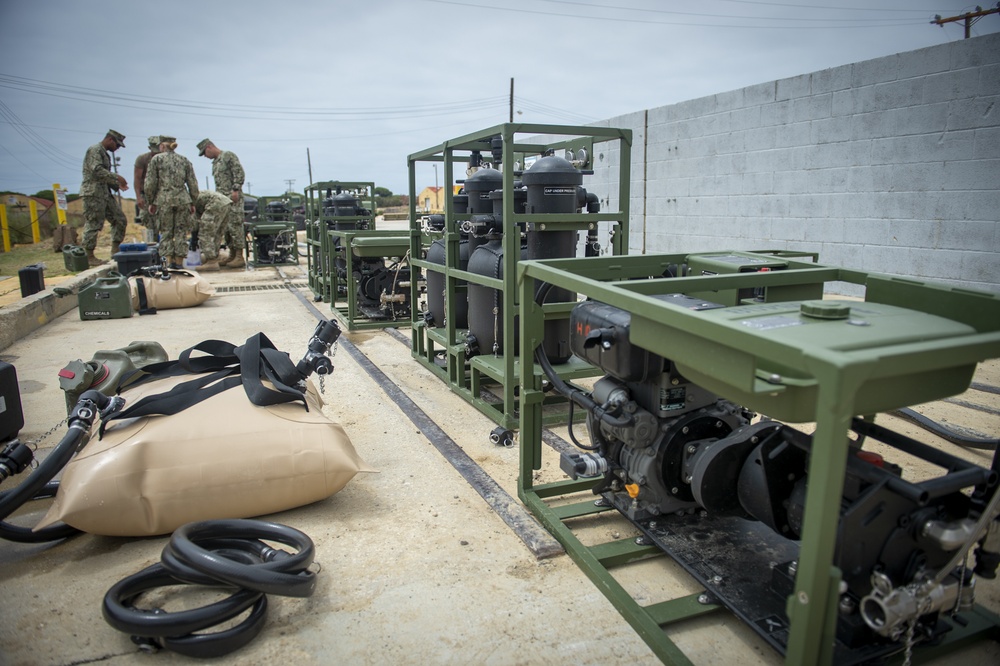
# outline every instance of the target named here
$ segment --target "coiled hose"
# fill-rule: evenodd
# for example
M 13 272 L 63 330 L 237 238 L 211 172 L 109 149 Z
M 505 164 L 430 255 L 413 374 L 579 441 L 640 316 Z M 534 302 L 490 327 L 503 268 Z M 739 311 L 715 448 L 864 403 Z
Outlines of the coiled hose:
M 165 649 L 192 657 L 215 657 L 224 655 L 243 647 L 259 634 L 266 618 L 267 594 L 307 598 L 315 591 L 315 573 L 307 569 L 314 560 L 315 548 L 311 539 L 301 531 L 276 523 L 243 519 L 190 522 L 176 530 L 162 552 L 161 561 L 116 583 L 105 595 L 102 611 L 105 619 L 115 629 L 131 634 L 131 640 L 147 653 Z M 206 606 L 178 612 L 138 608 L 134 602 L 142 593 L 155 588 L 185 584 L 236 589 L 230 596 Z M 249 615 L 234 626 L 217 632 L 197 633 L 231 620 L 249 608 Z M 293 547 L 294 553 L 268 546 L 265 540 Z

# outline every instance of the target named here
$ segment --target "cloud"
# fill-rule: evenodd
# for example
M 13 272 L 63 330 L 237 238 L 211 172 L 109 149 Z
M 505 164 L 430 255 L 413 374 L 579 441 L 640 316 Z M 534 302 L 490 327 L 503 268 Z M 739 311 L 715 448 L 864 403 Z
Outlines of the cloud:
M 934 13 L 962 12 L 961 3 L 882 2 L 876 12 L 859 7 L 838 10 L 822 0 L 806 3 L 721 0 L 664 4 L 653 0 L 628 0 L 613 7 L 610 0 L 371 0 L 365 3 L 175 1 L 167 13 L 161 4 L 114 1 L 95 3 L 57 1 L 4 4 L 0 12 L 5 38 L 0 46 L 0 99 L 9 111 L 0 116 L 0 188 L 32 193 L 57 182 L 76 192 L 84 151 L 113 127 L 129 137 L 119 155 L 127 178 L 149 134 L 177 135 L 180 151 L 192 160 L 201 183 L 211 171 L 208 161 L 198 157 L 194 144 L 205 136 L 241 156 L 253 194 L 280 194 L 290 179 L 300 191 L 309 181 L 308 148 L 314 180 L 371 180 L 396 192 L 407 191 L 407 155 L 507 120 L 510 79 L 514 77 L 517 120 L 535 123 L 579 124 L 772 80 L 961 38 L 961 26 L 942 28 L 928 24 Z M 987 17 L 975 29 L 985 32 L 1000 29 L 1000 17 Z M 431 182 L 432 170 L 418 176 Z

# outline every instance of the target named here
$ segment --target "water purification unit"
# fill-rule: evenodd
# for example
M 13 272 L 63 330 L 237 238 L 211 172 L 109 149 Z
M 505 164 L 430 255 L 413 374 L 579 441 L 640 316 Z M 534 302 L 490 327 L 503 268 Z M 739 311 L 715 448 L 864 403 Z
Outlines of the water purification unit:
M 947 654 L 962 642 L 1000 635 L 1000 618 L 975 603 L 976 580 L 995 577 L 1000 558 L 1000 458 L 994 452 L 991 465 L 975 464 L 880 424 L 879 414 L 961 393 L 969 387 L 978 361 L 1000 357 L 1000 295 L 826 266 L 778 253 L 729 252 L 525 261 L 517 267 L 522 372 L 519 495 L 662 660 L 674 664 L 689 663 L 663 630 L 669 625 L 726 607 L 793 664 L 855 664 Z M 615 574 L 665 553 L 686 570 L 703 590 L 686 597 L 640 604 Z M 561 379 L 547 349 L 549 296 L 560 291 L 585 297 L 568 303 L 571 355 L 598 370 L 601 377 L 585 386 Z M 554 390 L 586 414 L 586 426 L 570 426 L 571 445 L 559 453 L 542 446 L 544 402 Z M 619 522 L 639 537 L 584 546 L 580 530 Z M 863 286 L 864 300 L 824 297 L 824 285 L 836 282 Z M 548 483 L 535 483 L 546 456 L 550 457 Z M 918 479 L 907 466 L 925 470 Z
M 596 253 L 603 235 L 608 253 L 620 255 L 627 251 L 631 131 L 626 129 L 519 124 L 503 124 L 445 142 L 409 156 L 411 265 L 426 286 L 426 299 L 413 313 L 412 356 L 449 384 L 450 388 L 506 429 L 517 428 L 518 345 L 516 267 L 520 260 L 583 256 Z M 569 350 L 569 307 L 547 307 L 545 343 L 561 377 L 593 372 L 592 367 L 573 358 Z M 416 167 L 442 164 L 445 184 L 459 183 L 459 192 L 444 199 L 444 214 L 428 215 L 417 213 Z M 420 298 L 416 278 L 411 289 L 414 304 Z M 552 293 L 552 300 L 568 300 L 568 293 Z

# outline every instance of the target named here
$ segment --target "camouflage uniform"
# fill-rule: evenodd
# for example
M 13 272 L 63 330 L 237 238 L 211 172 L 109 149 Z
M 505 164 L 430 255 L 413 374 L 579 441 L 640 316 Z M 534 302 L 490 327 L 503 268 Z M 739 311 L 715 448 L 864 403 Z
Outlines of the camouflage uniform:
M 119 243 L 124 239 L 127 221 L 113 192 L 119 191 L 118 175 L 111 171 L 111 161 L 108 152 L 102 144 L 98 143 L 87 149 L 83 164 L 83 179 L 79 193 L 83 199 L 83 212 L 86 219 L 83 238 L 83 247 L 92 253 L 96 246 L 98 233 L 103 228 L 105 220 L 111 223 L 113 243 Z
M 226 227 L 226 243 L 232 253 L 242 254 L 246 246 L 246 236 L 243 224 L 243 211 L 244 201 L 242 190 L 245 178 L 245 173 L 237 156 L 232 151 L 222 151 L 220 155 L 212 160 L 212 169 L 216 190 L 229 198 L 233 192 L 239 192 L 239 196 L 236 202 L 232 202 L 228 221 Z
M 157 209 L 155 213 L 161 234 L 159 252 L 162 257 L 184 257 L 188 250 L 188 240 L 193 224 L 191 209 L 193 202 L 197 199 L 199 192 L 192 164 L 188 159 L 172 151 L 168 150 L 154 156 L 149 163 L 144 184 L 144 191 L 148 202 L 155 205 Z
M 199 245 L 206 263 L 218 257 L 219 251 L 219 245 L 225 231 L 230 213 L 232 202 L 230 198 L 218 192 L 205 190 L 199 193 L 195 202 L 195 210 L 196 216 L 199 220 Z
M 155 217 L 148 209 L 149 201 L 145 198 L 144 182 L 149 162 L 154 155 L 158 154 L 159 136 L 149 137 L 150 151 L 142 154 L 136 158 L 134 168 L 134 183 L 137 205 L 140 201 L 144 204 L 141 208 L 137 206 L 136 221 L 151 231 L 155 239 L 157 232 Z

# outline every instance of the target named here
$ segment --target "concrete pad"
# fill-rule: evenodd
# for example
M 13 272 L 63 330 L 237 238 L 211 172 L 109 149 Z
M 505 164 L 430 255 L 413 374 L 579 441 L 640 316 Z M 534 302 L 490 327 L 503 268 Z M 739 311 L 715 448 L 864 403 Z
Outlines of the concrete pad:
M 379 472 L 359 475 L 332 498 L 267 517 L 305 531 L 315 541 L 321 570 L 315 595 L 307 599 L 273 597 L 265 629 L 250 645 L 215 663 L 234 664 L 298 663 L 307 664 L 655 664 L 658 660 L 636 633 L 566 555 L 538 560 L 349 353 L 340 348 L 334 357 L 335 373 L 324 381 L 325 413 L 344 425 L 360 455 Z M 139 340 L 160 341 L 172 358 L 202 340 L 215 338 L 239 344 L 259 330 L 297 361 L 317 321 L 288 286 L 305 285 L 304 266 L 204 274 L 218 292 L 201 306 L 126 319 L 81 321 L 74 309 L 11 343 L 0 355 L 17 369 L 26 423 L 20 438 L 39 443 L 43 453 L 57 443 L 66 409 L 56 374 L 67 362 Z M 135 663 L 139 657 L 128 637 L 107 625 L 100 614 L 103 595 L 112 584 L 158 560 L 166 537 L 128 539 L 81 535 L 59 543 L 35 545 L 0 542 L 0 663 L 25 664 Z M 507 492 L 516 498 L 517 448 L 495 447 L 487 438 L 494 425 L 410 357 L 409 347 L 386 330 L 344 334 Z M 716 613 L 668 630 L 694 664 L 779 664 L 780 656 L 730 614 Z M 698 591 L 697 585 L 665 557 L 627 569 L 622 582 L 643 600 L 655 601 Z M 629 524 L 619 520 L 593 520 L 588 539 L 601 540 L 633 537 Z M 951 655 L 969 665 L 1000 661 L 1000 648 L 994 642 Z M 1000 609 L 997 583 L 985 582 L 980 600 L 995 612 Z M 191 663 L 187 658 L 164 652 L 156 656 L 157 664 Z M 44 512 L 45 506 L 28 508 L 16 521 L 28 524 Z M 539 477 L 555 475 L 559 466 L 547 458 Z M 984 378 L 995 385 L 1000 378 L 994 366 Z M 181 601 L 168 597 L 167 609 L 180 608 Z

